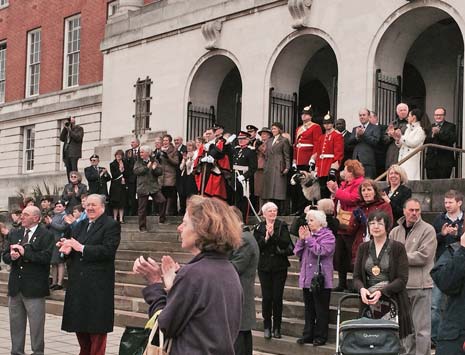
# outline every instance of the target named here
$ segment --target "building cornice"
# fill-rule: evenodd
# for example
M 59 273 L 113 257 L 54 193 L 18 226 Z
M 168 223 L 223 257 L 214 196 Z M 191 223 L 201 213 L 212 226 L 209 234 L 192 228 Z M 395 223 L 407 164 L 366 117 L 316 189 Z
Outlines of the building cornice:
M 170 2 L 163 1 L 148 5 L 137 11 L 132 11 L 111 20 L 106 26 L 105 35 L 100 48 L 104 53 L 115 50 L 122 49 L 142 44 L 163 38 L 180 34 L 189 31 L 200 29 L 205 23 L 217 20 L 223 22 L 279 6 L 287 6 L 288 0 L 238 0 L 232 1 L 206 0 L 204 1 L 178 1 Z

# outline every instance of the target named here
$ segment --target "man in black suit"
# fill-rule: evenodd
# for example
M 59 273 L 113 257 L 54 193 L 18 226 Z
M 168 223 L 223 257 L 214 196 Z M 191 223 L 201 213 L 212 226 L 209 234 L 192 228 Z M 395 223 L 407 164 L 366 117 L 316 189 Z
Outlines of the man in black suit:
M 64 143 L 63 148 L 63 161 L 66 167 L 68 179 L 71 171 L 78 171 L 78 161 L 82 154 L 82 143 L 84 135 L 84 131 L 83 128 L 75 123 L 75 117 L 69 117 L 66 121 L 60 135 L 60 140 Z
M 453 151 L 444 150 L 435 148 L 428 148 L 426 155 L 425 166 L 428 179 L 446 179 L 450 178 L 452 170 L 455 164 L 455 155 Z M 446 109 L 442 107 L 438 107 L 434 112 L 434 119 L 435 121 L 432 127 L 431 133 L 428 134 L 425 140 L 425 144 L 430 143 L 452 147 L 455 143 L 457 137 L 455 124 L 445 121 L 446 113 Z
M 352 158 L 360 161 L 363 165 L 365 169 L 365 177 L 370 178 L 376 178 L 376 161 L 375 150 L 380 139 L 380 132 L 379 127 L 369 123 L 370 111 L 364 108 L 359 111 L 359 119 L 361 124 L 358 126 L 353 128 L 349 143 L 350 145 L 354 147 Z
M 22 228 L 13 229 L 9 232 L 3 255 L 4 262 L 11 265 L 8 286 L 10 329 L 12 346 L 11 355 L 24 355 L 26 324 L 29 319 L 32 354 L 39 355 L 44 355 L 45 297 L 49 295 L 49 276 L 51 255 L 54 247 L 54 237 L 47 229 L 39 224 L 41 213 L 38 207 L 28 206 L 22 211 L 21 218 Z
M 85 168 L 84 170 L 86 178 L 88 182 L 89 188 L 88 190 L 89 194 L 96 194 L 108 196 L 107 182 L 111 180 L 111 176 L 108 172 L 106 168 L 98 166 L 99 162 L 99 157 L 97 154 L 93 154 L 90 158 L 91 166 Z
M 128 163 L 128 176 L 127 180 L 128 192 L 128 204 L 127 208 L 126 215 L 134 216 L 137 215 L 137 201 L 136 197 L 137 177 L 133 172 L 134 166 L 136 162 L 140 157 L 140 143 L 139 139 L 135 138 L 131 140 L 131 148 L 125 151 L 125 158 Z
M 121 236 L 120 225 L 112 218 L 104 214 L 105 208 L 105 198 L 101 195 L 94 194 L 87 197 L 86 208 L 88 220 L 80 222 L 73 231 L 74 238 L 61 240 L 58 244 L 61 252 L 67 255 L 68 285 L 65 298 L 62 323 L 62 330 L 76 333 L 81 349 L 81 354 L 105 355 L 107 333 L 113 331 L 114 317 L 115 254 L 119 245 Z
M 176 172 L 176 189 L 177 197 L 179 200 L 180 209 L 177 211 L 179 215 L 184 215 L 186 208 L 185 202 L 186 200 L 181 198 L 181 197 L 178 192 L 182 190 L 182 186 L 181 171 L 179 167 L 181 162 L 183 161 L 183 157 L 186 156 L 187 152 L 187 146 L 183 144 L 183 138 L 179 136 L 178 136 L 174 138 L 174 145 L 177 151 L 179 164 L 177 165 Z
M 336 122 L 335 127 L 337 131 L 339 131 L 342 135 L 344 139 L 344 157 L 341 163 L 340 171 L 344 170 L 344 164 L 346 160 L 351 159 L 353 152 L 353 147 L 349 143 L 351 135 L 351 134 L 346 128 L 346 123 L 345 119 L 341 118 L 340 118 L 336 120 Z
M 369 121 L 373 125 L 378 126 L 380 133 L 380 139 L 375 149 L 376 169 L 376 176 L 381 175 L 385 170 L 385 164 L 387 147 L 384 142 L 382 138 L 385 134 L 387 129 L 387 125 L 381 124 L 379 123 L 379 119 L 376 112 L 371 111 Z

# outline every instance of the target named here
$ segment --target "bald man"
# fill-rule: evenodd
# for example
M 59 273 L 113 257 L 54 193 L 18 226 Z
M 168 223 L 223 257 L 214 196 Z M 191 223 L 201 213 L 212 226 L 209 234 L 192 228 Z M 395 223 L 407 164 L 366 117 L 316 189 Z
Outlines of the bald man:
M 9 232 L 6 245 L 3 254 L 4 263 L 11 265 L 8 286 L 10 329 L 12 346 L 11 355 L 24 355 L 26 328 L 27 321 L 29 319 L 31 346 L 34 355 L 44 355 L 45 297 L 49 295 L 49 274 L 51 257 L 54 246 L 54 237 L 46 228 L 40 225 L 41 213 L 38 207 L 28 206 L 21 213 L 21 228 L 13 229 Z
M 399 148 L 395 143 L 394 135 L 396 130 L 400 130 L 403 135 L 407 126 L 407 119 L 409 112 L 409 108 L 407 104 L 403 103 L 399 103 L 396 108 L 396 112 L 397 116 L 395 120 L 387 126 L 386 132 L 383 136 L 383 143 L 387 146 L 385 166 L 386 171 L 391 165 L 398 163 Z

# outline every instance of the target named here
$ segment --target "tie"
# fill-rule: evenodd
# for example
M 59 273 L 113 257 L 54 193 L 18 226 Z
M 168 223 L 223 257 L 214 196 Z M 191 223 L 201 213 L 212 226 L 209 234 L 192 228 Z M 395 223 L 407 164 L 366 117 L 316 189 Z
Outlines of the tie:
M 98 172 L 99 171 L 98 166 L 95 166 L 95 170 Z
M 30 229 L 26 229 L 25 232 L 23 239 L 21 244 L 24 245 L 28 243 L 29 239 L 29 234 L 31 231 Z
M 133 156 L 137 157 L 137 149 L 134 149 L 133 152 Z
M 91 229 L 93 225 L 93 222 L 89 222 L 88 226 L 87 227 L 87 231 L 88 233 Z

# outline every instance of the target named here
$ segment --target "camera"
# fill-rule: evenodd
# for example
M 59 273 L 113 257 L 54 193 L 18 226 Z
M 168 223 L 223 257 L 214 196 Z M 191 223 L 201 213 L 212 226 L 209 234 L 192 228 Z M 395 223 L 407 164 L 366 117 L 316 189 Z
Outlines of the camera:
M 65 126 L 65 127 L 69 127 L 71 124 L 71 117 L 69 117 L 66 119 Z
M 450 224 L 450 227 L 455 228 L 457 227 L 457 223 L 455 222 L 454 222 Z

